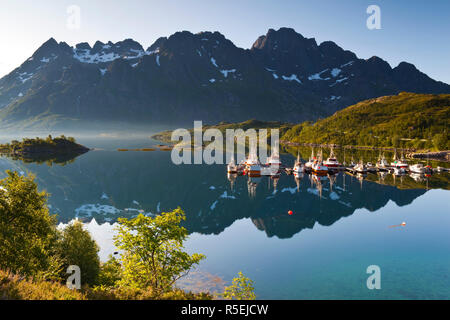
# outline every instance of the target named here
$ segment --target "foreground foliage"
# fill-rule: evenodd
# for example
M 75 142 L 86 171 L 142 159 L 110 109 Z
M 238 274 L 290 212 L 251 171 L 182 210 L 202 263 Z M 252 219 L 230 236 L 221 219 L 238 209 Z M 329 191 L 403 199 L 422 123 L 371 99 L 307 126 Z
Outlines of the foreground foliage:
M 119 218 L 118 234 L 115 239 L 115 245 L 122 251 L 121 262 L 123 270 L 122 278 L 120 281 L 121 285 L 137 288 L 144 288 L 151 287 L 154 291 L 165 292 L 171 290 L 176 281 L 187 274 L 193 266 L 199 263 L 206 256 L 199 254 L 194 254 L 190 255 L 183 250 L 183 243 L 189 234 L 185 228 L 180 226 L 181 221 L 185 219 L 185 213 L 179 208 L 171 212 L 166 212 L 154 217 L 148 217 L 141 214 L 135 218 L 130 220 L 123 218 Z
M 234 300 L 255 300 L 256 298 L 254 291 L 253 281 L 250 279 L 244 276 L 242 272 L 239 272 L 237 277 L 232 280 L 232 285 L 225 288 L 223 295 L 223 299 Z

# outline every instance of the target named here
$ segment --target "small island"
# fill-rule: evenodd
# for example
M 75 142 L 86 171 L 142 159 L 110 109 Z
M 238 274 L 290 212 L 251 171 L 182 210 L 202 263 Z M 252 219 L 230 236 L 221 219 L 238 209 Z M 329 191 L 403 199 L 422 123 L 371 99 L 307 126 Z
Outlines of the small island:
M 25 138 L 21 141 L 14 140 L 10 143 L 4 144 L 0 144 L 0 154 L 6 155 L 18 159 L 20 159 L 26 162 L 46 162 L 65 163 L 76 157 L 89 151 L 90 149 L 77 143 L 73 137 L 65 137 L 64 135 L 54 138 L 50 135 L 44 139 L 38 137 L 33 139 Z

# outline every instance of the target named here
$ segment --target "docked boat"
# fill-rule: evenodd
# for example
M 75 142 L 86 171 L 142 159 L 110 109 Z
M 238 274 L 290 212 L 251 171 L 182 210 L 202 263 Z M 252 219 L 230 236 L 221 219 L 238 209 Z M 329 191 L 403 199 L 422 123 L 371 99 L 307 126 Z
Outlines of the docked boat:
M 312 149 L 312 152 L 310 157 L 308 161 L 308 162 L 305 163 L 304 168 L 305 170 L 310 171 L 312 170 L 312 167 L 315 161 L 316 161 L 316 157 L 314 155 L 314 149 Z
M 425 173 L 425 169 L 423 164 L 422 163 L 418 163 L 418 164 L 411 165 L 409 168 L 410 171 L 414 173 L 422 174 Z
M 317 160 L 315 160 L 311 168 L 313 172 L 313 173 L 321 175 L 327 175 L 329 171 L 328 167 L 323 164 L 322 155 L 322 153 L 321 152 Z
M 300 155 L 298 154 L 297 158 L 294 165 L 293 170 L 294 174 L 296 174 L 303 173 L 304 169 L 304 167 L 300 159 Z
M 250 152 L 248 158 L 246 162 L 246 167 L 245 171 L 248 176 L 251 177 L 260 177 L 261 175 L 261 165 L 259 161 L 258 157 L 256 153 L 256 148 L 253 148 Z
M 323 162 L 324 165 L 328 167 L 328 169 L 336 169 L 336 170 L 341 168 L 343 166 L 339 162 L 334 154 L 333 148 L 332 147 L 330 154 L 330 155 L 327 159 L 327 160 Z
M 282 163 L 280 159 L 279 152 L 279 151 L 276 145 L 272 149 L 272 153 L 270 157 L 267 158 L 267 160 L 266 165 L 280 168 L 282 167 Z
M 367 173 L 367 169 L 362 160 L 360 162 L 353 167 L 353 171 L 355 171 L 357 173 Z
M 389 169 L 389 165 L 386 159 L 385 158 L 384 153 L 383 156 L 379 157 L 379 158 L 375 166 L 380 171 L 387 171 Z
M 391 164 L 392 167 L 397 168 L 402 168 L 407 169 L 408 167 L 408 165 L 405 160 L 403 156 L 403 153 L 401 159 L 397 159 L 396 153 L 394 156 L 394 160 Z

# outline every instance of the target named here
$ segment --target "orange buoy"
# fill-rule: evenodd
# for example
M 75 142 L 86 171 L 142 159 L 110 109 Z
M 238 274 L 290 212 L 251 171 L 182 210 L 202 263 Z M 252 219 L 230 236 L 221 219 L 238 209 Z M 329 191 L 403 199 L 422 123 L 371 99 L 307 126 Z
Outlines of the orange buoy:
M 402 223 L 398 225 L 394 225 L 390 226 L 390 228 L 397 227 L 402 227 L 406 226 L 406 222 L 402 222 Z
M 293 213 L 290 209 L 288 212 L 289 215 L 292 215 Z

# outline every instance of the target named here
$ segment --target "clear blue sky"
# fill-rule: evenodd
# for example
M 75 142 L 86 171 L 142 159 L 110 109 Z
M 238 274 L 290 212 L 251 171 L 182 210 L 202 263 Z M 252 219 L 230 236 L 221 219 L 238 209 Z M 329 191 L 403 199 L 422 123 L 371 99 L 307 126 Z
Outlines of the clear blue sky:
M 179 30 L 200 31 L 219 31 L 241 48 L 249 48 L 258 36 L 266 33 L 268 28 L 290 27 L 307 37 L 315 37 L 318 43 L 327 40 L 332 40 L 345 49 L 353 51 L 362 59 L 377 55 L 388 61 L 393 67 L 402 61 L 410 62 L 434 79 L 450 83 L 450 0 L 421 1 L 341 0 L 328 1 L 294 0 L 273 1 L 265 0 L 149 0 L 145 1 L 131 0 L 120 1 L 72 0 L 37 1 L 25 0 L 0 0 L 0 77 L 10 72 L 27 58 L 48 38 L 53 37 L 58 41 L 65 41 L 71 45 L 85 41 L 92 44 L 97 40 L 114 42 L 132 37 L 146 48 L 161 36 L 167 36 Z M 381 30 L 369 30 L 366 26 L 366 8 L 373 3 L 381 8 Z M 81 24 L 79 30 L 71 30 L 66 27 L 68 16 L 67 9 L 68 5 L 78 5 L 81 10 Z

